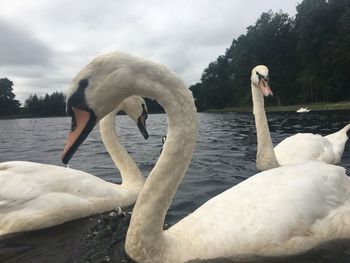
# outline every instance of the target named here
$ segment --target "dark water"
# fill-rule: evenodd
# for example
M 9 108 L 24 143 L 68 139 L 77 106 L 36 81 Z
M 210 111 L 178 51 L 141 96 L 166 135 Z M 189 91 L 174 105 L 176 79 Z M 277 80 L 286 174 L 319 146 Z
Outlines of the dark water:
M 256 142 L 255 128 L 252 113 L 232 113 L 214 114 L 200 113 L 199 118 L 200 127 L 196 150 L 192 162 L 167 214 L 167 224 L 172 225 L 212 197 L 233 186 L 256 173 L 255 164 Z M 0 262 L 128 262 L 123 251 L 123 240 L 130 215 L 126 212 L 119 214 L 115 211 L 71 222 L 48 229 L 0 237 Z M 0 161 L 22 160 L 61 165 L 59 158 L 70 126 L 70 118 L 45 118 L 43 119 L 26 119 L 0 120 Z M 337 131 L 350 121 L 350 111 L 335 111 L 331 112 L 311 112 L 306 114 L 288 113 L 269 113 L 268 117 L 274 145 L 293 133 L 302 132 L 318 133 L 323 135 Z M 162 114 L 152 114 L 147 121 L 150 138 L 145 142 L 132 121 L 125 116 L 118 116 L 118 132 L 123 143 L 145 175 L 149 173 L 158 158 L 161 147 L 161 137 L 166 134 L 166 116 Z M 119 175 L 100 140 L 99 129 L 95 128 L 73 158 L 70 167 L 88 172 L 109 181 L 119 183 Z M 323 261 L 318 251 L 313 258 L 302 256 L 306 261 L 299 258 L 295 262 L 342 262 L 334 260 L 328 261 L 332 253 L 327 252 L 327 260 Z M 343 157 L 342 165 L 350 172 L 350 150 L 347 144 Z M 339 260 L 339 250 L 335 249 L 334 258 Z M 350 254 L 348 260 L 343 262 L 350 262 Z M 294 262 L 285 260 L 280 262 Z

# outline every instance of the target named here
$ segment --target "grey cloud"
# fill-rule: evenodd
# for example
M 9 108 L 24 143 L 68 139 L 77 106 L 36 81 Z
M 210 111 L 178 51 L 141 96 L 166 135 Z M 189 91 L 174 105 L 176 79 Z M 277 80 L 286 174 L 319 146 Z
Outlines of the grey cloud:
M 16 27 L 12 24 L 6 21 L 0 20 L 0 65 L 47 65 L 49 64 L 52 51 L 45 45 L 28 32 Z
M 230 46 L 233 38 L 237 38 L 241 34 L 245 33 L 246 27 L 253 24 L 261 13 L 270 10 L 277 11 L 281 9 L 294 15 L 297 0 L 287 1 L 265 0 L 252 0 L 248 1 L 232 0 L 221 1 L 203 0 L 199 1 L 191 0 L 166 1 L 160 0 L 135 0 L 131 2 L 127 0 L 107 0 L 93 1 L 79 0 L 75 1 L 65 0 L 54 0 L 35 6 L 29 5 L 25 8 L 14 9 L 15 18 L 11 16 L 11 21 L 16 21 L 16 27 L 12 24 L 0 20 L 0 73 L 5 73 L 14 81 L 16 94 L 23 96 L 32 93 L 42 94 L 55 91 L 65 90 L 76 73 L 93 58 L 103 53 L 119 50 L 151 58 L 168 66 L 182 77 L 188 86 L 199 80 L 204 69 Z M 31 13 L 40 14 L 28 17 L 22 14 Z M 38 39 L 34 34 L 40 35 L 45 43 Z M 26 32 L 23 27 L 31 31 Z

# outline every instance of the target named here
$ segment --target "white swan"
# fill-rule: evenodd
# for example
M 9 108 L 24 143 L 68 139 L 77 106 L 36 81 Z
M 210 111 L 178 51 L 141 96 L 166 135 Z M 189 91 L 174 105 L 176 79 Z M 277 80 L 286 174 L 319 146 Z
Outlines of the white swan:
M 122 179 L 122 185 L 113 184 L 85 172 L 52 165 L 21 161 L 13 161 L 0 163 L 0 235 L 44 228 L 60 224 L 71 220 L 106 211 L 119 207 L 124 207 L 134 203 L 144 182 L 141 172 L 126 151 L 119 142 L 115 130 L 115 113 L 123 109 L 132 119 L 138 122 L 139 127 L 145 137 L 149 136 L 145 128 L 145 119 L 147 115 L 144 99 L 136 96 L 132 96 L 121 103 L 116 110 L 112 112 L 101 121 L 101 135 L 107 149 L 116 165 L 120 171 Z
M 307 108 L 302 107 L 300 108 L 295 112 L 300 113 L 306 113 L 311 111 L 311 110 Z
M 340 162 L 343 154 L 345 145 L 348 139 L 347 133 L 350 128 L 350 124 L 346 125 L 343 129 L 323 137 L 322 135 L 307 133 L 299 133 L 287 138 L 282 141 L 272 149 L 272 144 L 264 107 L 264 95 L 268 96 L 272 94 L 268 81 L 268 68 L 262 64 L 253 68 L 251 76 L 251 85 L 253 104 L 253 111 L 256 123 L 257 137 L 257 157 L 256 161 L 257 169 L 261 171 L 270 169 L 282 165 L 286 165 L 308 160 L 314 160 L 332 164 L 336 164 Z
M 178 186 L 188 166 L 195 146 L 197 135 L 197 115 L 192 94 L 175 74 L 164 66 L 146 60 L 121 53 L 111 53 L 97 58 L 88 65 L 89 70 L 77 76 L 68 93 L 68 105 L 73 112 L 82 111 L 89 115 L 88 119 L 95 123 L 114 108 L 122 99 L 133 94 L 155 98 L 163 107 L 168 115 L 168 131 L 163 150 L 155 166 L 148 177 L 140 193 L 135 205 L 126 239 L 126 253 L 137 262 L 168 263 L 184 262 L 195 259 L 234 258 L 249 255 L 263 255 L 273 256 L 295 254 L 309 249 L 326 240 L 340 238 L 350 238 L 350 181 L 342 167 L 316 162 L 310 162 L 293 166 L 281 167 L 260 173 L 208 201 L 194 212 L 167 230 L 163 231 L 165 215 Z M 89 135 L 84 127 L 89 127 L 89 122 L 85 122 L 80 129 L 84 135 L 76 134 L 77 138 Z M 90 80 L 82 92 L 79 88 L 79 78 Z

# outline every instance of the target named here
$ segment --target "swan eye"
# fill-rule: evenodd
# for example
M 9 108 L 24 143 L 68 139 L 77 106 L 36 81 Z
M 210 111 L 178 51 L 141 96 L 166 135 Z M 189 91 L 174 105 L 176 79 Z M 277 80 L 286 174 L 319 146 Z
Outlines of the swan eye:
M 67 101 L 67 107 L 66 111 L 68 116 L 72 116 L 74 115 L 72 111 L 72 106 L 83 110 L 90 111 L 90 110 L 86 103 L 85 98 L 85 89 L 88 87 L 88 83 L 89 85 L 88 79 L 84 78 L 79 81 L 78 89 L 72 95 Z
M 73 132 L 76 128 L 77 127 L 76 123 L 76 119 L 74 114 L 72 114 L 71 130 Z
M 269 81 L 269 76 L 266 76 L 266 77 L 258 72 L 255 73 L 258 75 L 259 80 L 262 79 L 266 80 L 264 81 Z
M 81 79 L 79 82 L 79 88 L 77 89 L 86 89 L 86 88 L 88 85 L 88 79 Z
M 255 73 L 257 74 L 259 79 L 263 78 L 264 76 L 258 72 Z

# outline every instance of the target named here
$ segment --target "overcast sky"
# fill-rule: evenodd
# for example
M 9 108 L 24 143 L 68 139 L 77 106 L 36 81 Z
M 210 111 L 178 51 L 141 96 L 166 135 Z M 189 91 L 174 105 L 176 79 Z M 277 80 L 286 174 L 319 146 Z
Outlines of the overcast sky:
M 79 69 L 99 54 L 119 50 L 151 58 L 170 67 L 183 78 L 188 86 L 198 82 L 204 69 L 230 46 L 233 38 L 245 33 L 248 26 L 253 25 L 262 13 L 271 9 L 275 12 L 281 10 L 294 16 L 296 12 L 295 7 L 301 0 L 159 0 L 24 0 L 0 0 L 0 77 L 6 77 L 14 81 L 14 92 L 22 102 L 31 94 L 42 94 L 66 90 L 70 82 Z

